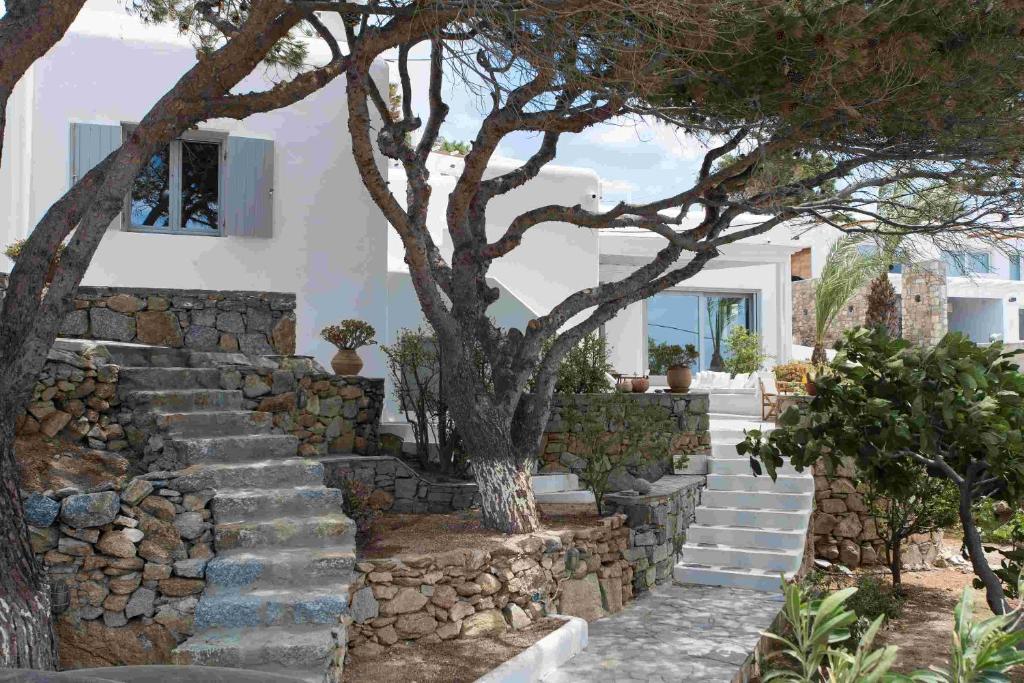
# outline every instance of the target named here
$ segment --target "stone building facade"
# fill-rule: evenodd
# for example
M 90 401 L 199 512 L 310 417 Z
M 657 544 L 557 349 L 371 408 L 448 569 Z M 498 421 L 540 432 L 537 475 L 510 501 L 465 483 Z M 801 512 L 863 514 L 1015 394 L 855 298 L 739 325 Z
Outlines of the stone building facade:
M 903 292 L 899 296 L 902 334 L 905 339 L 922 344 L 936 344 L 948 331 L 948 304 L 945 264 L 939 261 L 928 261 L 905 265 L 901 276 Z M 793 343 L 813 347 L 815 338 L 815 299 L 814 290 L 817 280 L 805 280 L 792 283 L 793 299 Z M 844 331 L 862 325 L 865 321 L 870 283 L 856 292 L 844 306 L 826 334 L 826 343 L 830 348 Z

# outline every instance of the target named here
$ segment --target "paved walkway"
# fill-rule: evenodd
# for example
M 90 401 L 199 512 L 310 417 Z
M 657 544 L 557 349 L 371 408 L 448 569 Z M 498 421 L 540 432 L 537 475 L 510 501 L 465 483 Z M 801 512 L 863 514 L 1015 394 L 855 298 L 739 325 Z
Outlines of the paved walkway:
M 544 679 L 544 683 L 730 683 L 782 607 L 782 595 L 741 589 L 704 586 L 664 585 L 639 598 L 618 614 L 589 624 L 589 644 L 585 651 Z

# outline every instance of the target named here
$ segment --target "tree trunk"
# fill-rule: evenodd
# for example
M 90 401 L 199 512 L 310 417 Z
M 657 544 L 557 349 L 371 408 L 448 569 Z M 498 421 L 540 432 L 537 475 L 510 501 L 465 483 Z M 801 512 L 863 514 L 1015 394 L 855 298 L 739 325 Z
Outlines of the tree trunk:
M 529 533 L 537 530 L 540 525 L 531 479 L 531 465 L 529 461 L 503 454 L 498 457 L 476 457 L 475 450 L 471 456 L 475 478 L 480 490 L 482 519 L 485 527 L 510 534 Z
M 959 486 L 959 516 L 962 524 L 964 545 L 967 549 L 974 573 L 985 586 L 987 604 L 994 614 L 1005 614 L 1008 610 L 1004 592 L 1000 578 L 993 571 L 986 560 L 980 534 L 977 528 L 973 513 L 971 496 L 969 491 L 970 481 Z
M 814 347 L 812 352 L 811 359 L 812 364 L 818 366 L 827 364 L 828 362 L 827 354 L 824 345 L 825 344 L 817 343 Z
M 0 542 L 0 654 L 0 668 L 28 668 L 52 670 L 57 667 L 57 653 L 50 608 L 50 588 L 43 569 L 36 563 L 31 547 L 19 495 L 19 477 L 14 450 L 13 418 L 0 420 Z
M 902 568 L 901 555 L 901 538 L 897 535 L 891 542 L 888 550 L 889 556 L 889 562 L 893 587 L 898 590 L 901 586 L 901 572 Z

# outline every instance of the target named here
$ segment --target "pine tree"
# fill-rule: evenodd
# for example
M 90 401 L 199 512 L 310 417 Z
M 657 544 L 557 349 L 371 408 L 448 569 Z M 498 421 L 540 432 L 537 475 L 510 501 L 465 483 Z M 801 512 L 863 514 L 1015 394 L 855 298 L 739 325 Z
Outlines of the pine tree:
M 868 304 L 865 319 L 865 325 L 870 328 L 883 327 L 892 339 L 900 336 L 900 317 L 897 294 L 886 272 L 882 272 L 871 282 L 868 297 Z

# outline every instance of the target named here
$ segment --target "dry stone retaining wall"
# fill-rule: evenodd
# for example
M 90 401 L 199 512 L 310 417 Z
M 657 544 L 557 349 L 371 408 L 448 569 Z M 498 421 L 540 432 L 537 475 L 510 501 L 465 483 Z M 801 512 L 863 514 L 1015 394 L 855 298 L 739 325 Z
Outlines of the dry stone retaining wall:
M 681 547 L 686 539 L 686 531 L 695 518 L 695 511 L 700 499 L 700 492 L 705 484 L 705 477 L 690 475 L 667 475 L 652 484 L 650 492 L 645 495 L 610 494 L 605 499 L 607 511 L 623 514 L 630 529 L 629 546 L 623 553 L 634 569 L 634 592 L 639 593 L 649 590 L 657 584 L 670 580 Z
M 633 569 L 623 555 L 628 546 L 630 530 L 624 526 L 624 515 L 602 518 L 600 526 L 551 531 L 510 538 L 501 548 L 489 550 L 462 548 L 426 555 L 405 555 L 384 559 L 364 559 L 357 563 L 358 576 L 352 585 L 349 638 L 350 653 L 356 657 L 376 657 L 396 643 L 413 640 L 432 642 L 489 635 L 523 627 L 548 614 L 567 614 L 591 620 L 619 611 L 632 596 Z
M 77 352 L 54 348 L 50 350 L 33 390 L 31 401 L 16 426 L 18 435 L 30 435 L 40 433 L 48 437 L 60 435 L 70 441 L 96 450 L 123 451 L 130 448 L 128 434 L 131 430 L 132 412 L 122 405 L 118 393 L 119 367 L 109 362 L 109 357 L 101 346 Z
M 471 508 L 480 504 L 480 496 L 476 482 L 433 482 L 424 478 L 399 459 L 392 456 L 367 457 L 363 456 L 332 456 L 321 460 L 325 469 L 325 482 L 328 487 L 343 488 L 343 480 L 349 478 L 359 481 L 372 489 L 372 496 L 379 509 L 396 513 L 444 513 Z
M 167 472 L 154 472 L 127 481 L 121 480 L 85 492 L 74 488 L 22 493 L 33 550 L 51 580 L 63 667 L 89 666 L 106 660 L 110 665 L 169 662 L 170 650 L 192 634 L 193 613 L 205 585 L 205 566 L 214 554 L 210 505 L 213 490 L 192 490 L 187 481 Z M 127 644 L 119 655 L 116 643 Z M 106 654 L 89 653 L 90 648 Z
M 812 521 L 811 537 L 816 557 L 853 568 L 887 563 L 884 544 L 879 535 L 875 520 L 870 514 L 862 493 L 856 485 L 854 468 L 850 463 L 839 467 L 833 476 L 829 477 L 823 463 L 819 461 L 814 467 L 815 487 L 815 509 Z M 912 536 L 903 543 L 901 550 L 902 565 L 910 570 L 931 566 L 938 557 L 942 536 L 941 531 L 933 534 L 920 534 Z
M 286 293 L 148 288 L 80 287 L 74 301 L 74 309 L 63 322 L 59 334 L 63 337 L 117 341 L 209 351 L 240 351 L 248 355 L 295 354 L 295 295 Z M 0 300 L 7 287 L 8 274 L 0 274 Z
M 672 449 L 673 454 L 689 454 L 708 453 L 710 448 L 709 419 L 709 394 L 692 392 L 683 394 L 661 393 L 627 394 L 632 400 L 662 406 L 675 421 L 677 433 L 673 436 Z M 572 472 L 578 474 L 583 470 L 582 446 L 571 437 L 562 416 L 564 407 L 572 402 L 576 410 L 585 412 L 594 395 L 582 394 L 574 395 L 556 394 L 553 399 L 550 417 L 541 442 L 540 470 L 541 474 Z M 651 481 L 673 470 L 670 462 L 648 464 L 628 468 L 631 475 Z

